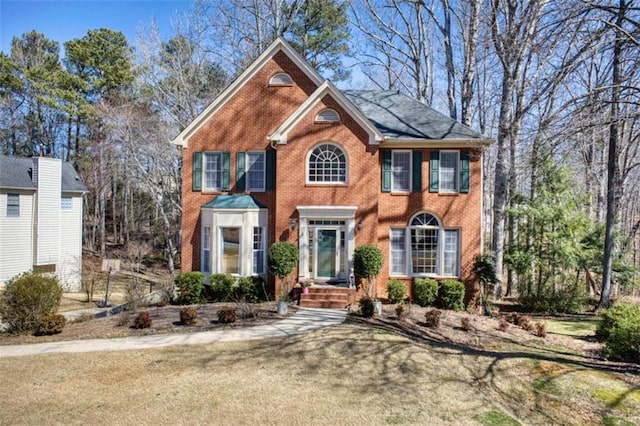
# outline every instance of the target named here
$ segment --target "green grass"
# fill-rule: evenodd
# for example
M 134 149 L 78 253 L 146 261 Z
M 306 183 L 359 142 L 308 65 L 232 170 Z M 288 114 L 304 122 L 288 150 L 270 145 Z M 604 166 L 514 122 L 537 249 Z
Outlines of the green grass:
M 624 419 L 623 418 L 607 416 L 602 419 L 604 425 L 607 426 L 635 426 L 635 424 Z
M 501 412 L 497 411 L 488 411 L 477 415 L 473 418 L 485 426 L 517 426 L 521 425 L 521 423 L 509 416 Z
M 551 333 L 573 337 L 583 337 L 595 335 L 595 331 L 597 326 L 600 321 L 599 318 L 555 318 L 551 319 L 545 319 L 547 326 L 547 331 Z

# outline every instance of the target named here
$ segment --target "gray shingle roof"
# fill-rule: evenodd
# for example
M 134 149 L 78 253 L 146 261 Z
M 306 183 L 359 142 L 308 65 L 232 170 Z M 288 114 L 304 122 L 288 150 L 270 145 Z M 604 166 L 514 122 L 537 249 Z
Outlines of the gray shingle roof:
M 461 140 L 483 139 L 481 134 L 416 100 L 407 96 L 394 91 L 358 90 L 347 90 L 343 92 L 348 98 L 376 127 L 385 137 L 395 139 Z
M 32 180 L 33 158 L 0 156 L 0 188 L 24 189 L 35 190 L 36 187 Z M 62 191 L 69 192 L 86 192 L 88 191 L 72 164 L 68 162 L 63 162 L 61 171 L 62 177 Z

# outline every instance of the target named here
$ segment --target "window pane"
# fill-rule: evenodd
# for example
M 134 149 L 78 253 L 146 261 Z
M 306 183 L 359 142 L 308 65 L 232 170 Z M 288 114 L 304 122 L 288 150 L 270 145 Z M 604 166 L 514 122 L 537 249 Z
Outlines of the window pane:
M 73 206 L 72 197 L 68 196 L 62 196 L 61 199 L 61 209 L 64 211 L 71 211 Z
M 406 236 L 405 229 L 391 229 L 391 233 L 390 237 L 391 241 L 391 275 L 406 275 L 406 253 L 405 244 Z
M 263 228 L 259 227 L 253 227 L 253 274 L 264 274 L 264 249 L 263 232 Z
M 412 272 L 416 274 L 423 274 L 436 273 L 438 238 L 438 230 L 426 228 L 424 229 L 414 227 L 411 231 L 411 245 L 412 267 Z
M 261 192 L 265 190 L 265 155 L 262 151 L 258 153 L 254 152 L 249 152 L 247 155 L 247 169 L 246 173 L 247 177 L 247 189 L 250 191 L 256 191 Z
M 392 191 L 400 191 L 405 192 L 410 191 L 410 176 L 411 156 L 411 152 L 392 152 Z
M 223 273 L 235 274 L 239 274 L 239 264 L 240 242 L 240 228 L 222 228 L 222 247 Z
M 20 194 L 13 194 L 9 193 L 7 196 L 7 208 L 6 215 L 9 217 L 20 217 Z
M 220 190 L 221 186 L 222 173 L 221 154 L 219 153 L 204 153 L 205 162 L 204 166 L 205 178 L 205 183 L 204 188 L 210 190 Z
M 211 227 L 205 226 L 203 229 L 203 236 L 202 245 L 203 249 L 202 262 L 201 266 L 202 268 L 202 272 L 206 273 L 210 273 L 211 269 L 210 270 L 211 252 Z
M 309 158 L 308 173 L 309 182 L 346 183 L 346 157 L 343 151 L 337 146 L 330 144 L 323 144 L 314 149 Z
M 440 151 L 440 192 L 458 192 L 458 152 L 446 152 Z
M 443 274 L 445 275 L 458 276 L 459 252 L 458 254 L 459 246 L 459 230 L 444 230 L 444 263 L 443 267 L 444 269 Z

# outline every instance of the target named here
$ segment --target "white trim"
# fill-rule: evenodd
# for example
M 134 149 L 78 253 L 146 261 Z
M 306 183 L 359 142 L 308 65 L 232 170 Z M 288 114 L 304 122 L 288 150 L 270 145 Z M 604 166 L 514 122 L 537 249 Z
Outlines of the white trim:
M 447 150 L 443 149 L 439 150 L 438 159 L 438 193 L 447 194 L 456 194 L 460 193 L 460 175 L 461 171 L 460 158 L 460 150 Z M 442 156 L 443 153 L 456 155 L 454 175 L 455 188 L 451 190 L 450 189 L 444 190 L 442 188 L 442 181 L 443 183 L 442 174 L 443 165 Z
M 266 177 L 267 173 L 266 166 L 266 151 L 262 150 L 254 150 L 252 151 L 246 151 L 245 164 L 245 172 L 244 170 L 245 178 L 245 187 L 246 191 L 251 192 L 266 192 Z M 262 186 L 258 189 L 250 188 L 249 181 L 250 183 L 249 174 L 249 154 L 261 154 L 263 166 L 261 182 L 262 182 Z
M 287 144 L 287 134 L 327 95 L 330 95 L 354 120 L 358 124 L 366 131 L 369 137 L 368 145 L 376 145 L 383 140 L 383 136 L 378 130 L 349 99 L 328 80 L 318 87 L 316 91 L 303 102 L 269 137 L 269 140 L 278 144 Z
M 408 138 L 398 138 L 384 137 L 384 140 L 380 144 L 380 148 L 437 148 L 452 149 L 487 148 L 493 144 L 493 140 L 489 139 L 444 139 Z
M 345 149 L 337 143 L 330 141 L 323 141 L 313 146 L 307 153 L 305 161 L 305 167 L 306 171 L 305 176 L 307 185 L 316 185 L 325 186 L 329 185 L 342 186 L 347 186 L 349 179 L 349 161 L 348 156 Z M 329 181 L 316 181 L 312 182 L 309 178 L 310 164 L 310 158 L 314 151 L 323 145 L 332 145 L 340 149 L 342 153 L 345 158 L 345 178 L 344 182 L 339 181 L 335 182 Z
M 294 50 L 292 46 L 281 37 L 279 37 L 237 78 L 204 110 L 177 136 L 170 142 L 184 148 L 188 148 L 188 139 L 196 132 L 223 106 L 271 59 L 279 52 L 282 51 L 295 63 L 312 82 L 318 86 L 322 83 L 323 79 L 318 72 L 314 69 Z
M 269 86 L 278 87 L 288 87 L 293 85 L 293 80 L 289 74 L 285 72 L 277 72 L 270 77 L 269 82 Z M 284 78 L 288 80 L 286 82 L 280 81 L 275 81 L 276 77 L 286 77 Z
M 391 150 L 391 171 L 390 192 L 397 194 L 407 194 L 412 192 L 413 186 L 413 151 L 409 150 Z M 397 153 L 409 153 L 409 162 L 407 171 L 408 175 L 408 188 L 405 190 L 398 190 L 394 189 L 394 158 Z

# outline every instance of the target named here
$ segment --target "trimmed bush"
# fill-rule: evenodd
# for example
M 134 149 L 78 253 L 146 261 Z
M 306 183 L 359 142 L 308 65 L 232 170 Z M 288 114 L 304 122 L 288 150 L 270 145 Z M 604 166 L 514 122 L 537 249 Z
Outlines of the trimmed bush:
M 194 307 L 185 307 L 180 310 L 180 320 L 183 325 L 196 325 L 198 316 L 197 311 Z
M 205 300 L 202 295 L 204 287 L 204 275 L 200 272 L 186 272 L 178 275 L 175 279 L 175 283 L 177 291 L 177 303 L 181 305 L 185 305 L 201 303 Z
M 474 328 L 469 317 L 465 317 L 461 318 L 461 328 L 465 331 L 469 332 L 473 330 Z
M 533 333 L 537 336 L 543 338 L 547 337 L 547 327 L 546 323 L 542 322 L 539 322 L 534 324 L 534 329 Z
M 433 306 L 437 298 L 438 292 L 438 281 L 428 278 L 416 278 L 413 283 L 413 299 L 415 303 L 422 307 Z
M 66 323 L 66 319 L 63 315 L 59 314 L 47 314 L 42 320 L 38 326 L 36 332 L 37 335 L 50 335 L 57 334 L 61 333 Z
M 498 330 L 504 332 L 506 332 L 508 329 L 510 324 L 509 323 L 506 319 L 502 318 L 503 319 L 500 319 L 498 326 Z
M 368 297 L 364 297 L 359 300 L 359 304 L 361 315 L 366 318 L 370 318 L 373 317 L 374 313 L 374 303 L 372 298 Z
M 459 281 L 451 279 L 446 279 L 441 281 L 439 285 L 438 300 L 439 306 L 444 309 L 449 309 L 457 311 L 464 310 L 464 303 L 465 287 L 463 283 Z
M 139 313 L 136 317 L 134 321 L 133 328 L 138 329 L 143 329 L 150 328 L 152 324 L 152 321 L 150 315 L 148 311 L 144 311 L 144 312 Z
M 56 312 L 60 304 L 62 293 L 62 289 L 56 277 L 37 273 L 29 272 L 17 276 L 11 279 L 6 285 L 0 301 L 0 316 L 3 322 L 7 323 L 9 331 L 13 333 L 31 333 L 35 332 L 45 317 Z
M 258 303 L 264 298 L 262 297 L 263 291 L 262 291 L 264 279 L 258 276 L 249 276 L 247 277 L 242 277 L 238 280 L 237 285 L 234 291 L 234 297 L 239 301 L 249 303 Z
M 429 309 L 425 314 L 425 323 L 426 327 L 433 328 L 438 328 L 440 324 L 440 319 L 442 315 L 442 311 L 438 309 Z
M 212 302 L 227 302 L 231 300 L 233 295 L 236 279 L 232 275 L 219 273 L 210 275 L 209 280 L 210 284 L 210 288 L 212 295 Z
M 596 330 L 596 337 L 605 341 L 603 352 L 607 358 L 618 360 L 624 360 L 638 363 L 640 360 L 640 306 L 629 303 L 617 303 L 602 314 L 602 319 Z
M 391 279 L 387 284 L 388 301 L 391 303 L 400 303 L 405 299 L 407 291 L 406 285 L 402 281 L 395 279 Z
M 293 244 L 289 242 L 276 242 L 269 247 L 268 254 L 268 268 L 278 278 L 283 279 L 289 275 L 298 262 L 298 248 Z
M 378 247 L 372 244 L 365 244 L 355 248 L 353 255 L 354 273 L 358 276 L 365 278 L 367 282 L 366 286 L 363 290 L 366 297 L 371 297 L 376 295 L 371 293 L 374 291 L 375 282 L 375 278 L 380 272 L 384 263 L 382 252 Z
M 233 308 L 226 307 L 219 310 L 218 315 L 218 320 L 220 323 L 227 324 L 236 322 L 237 318 L 237 314 L 235 309 Z

